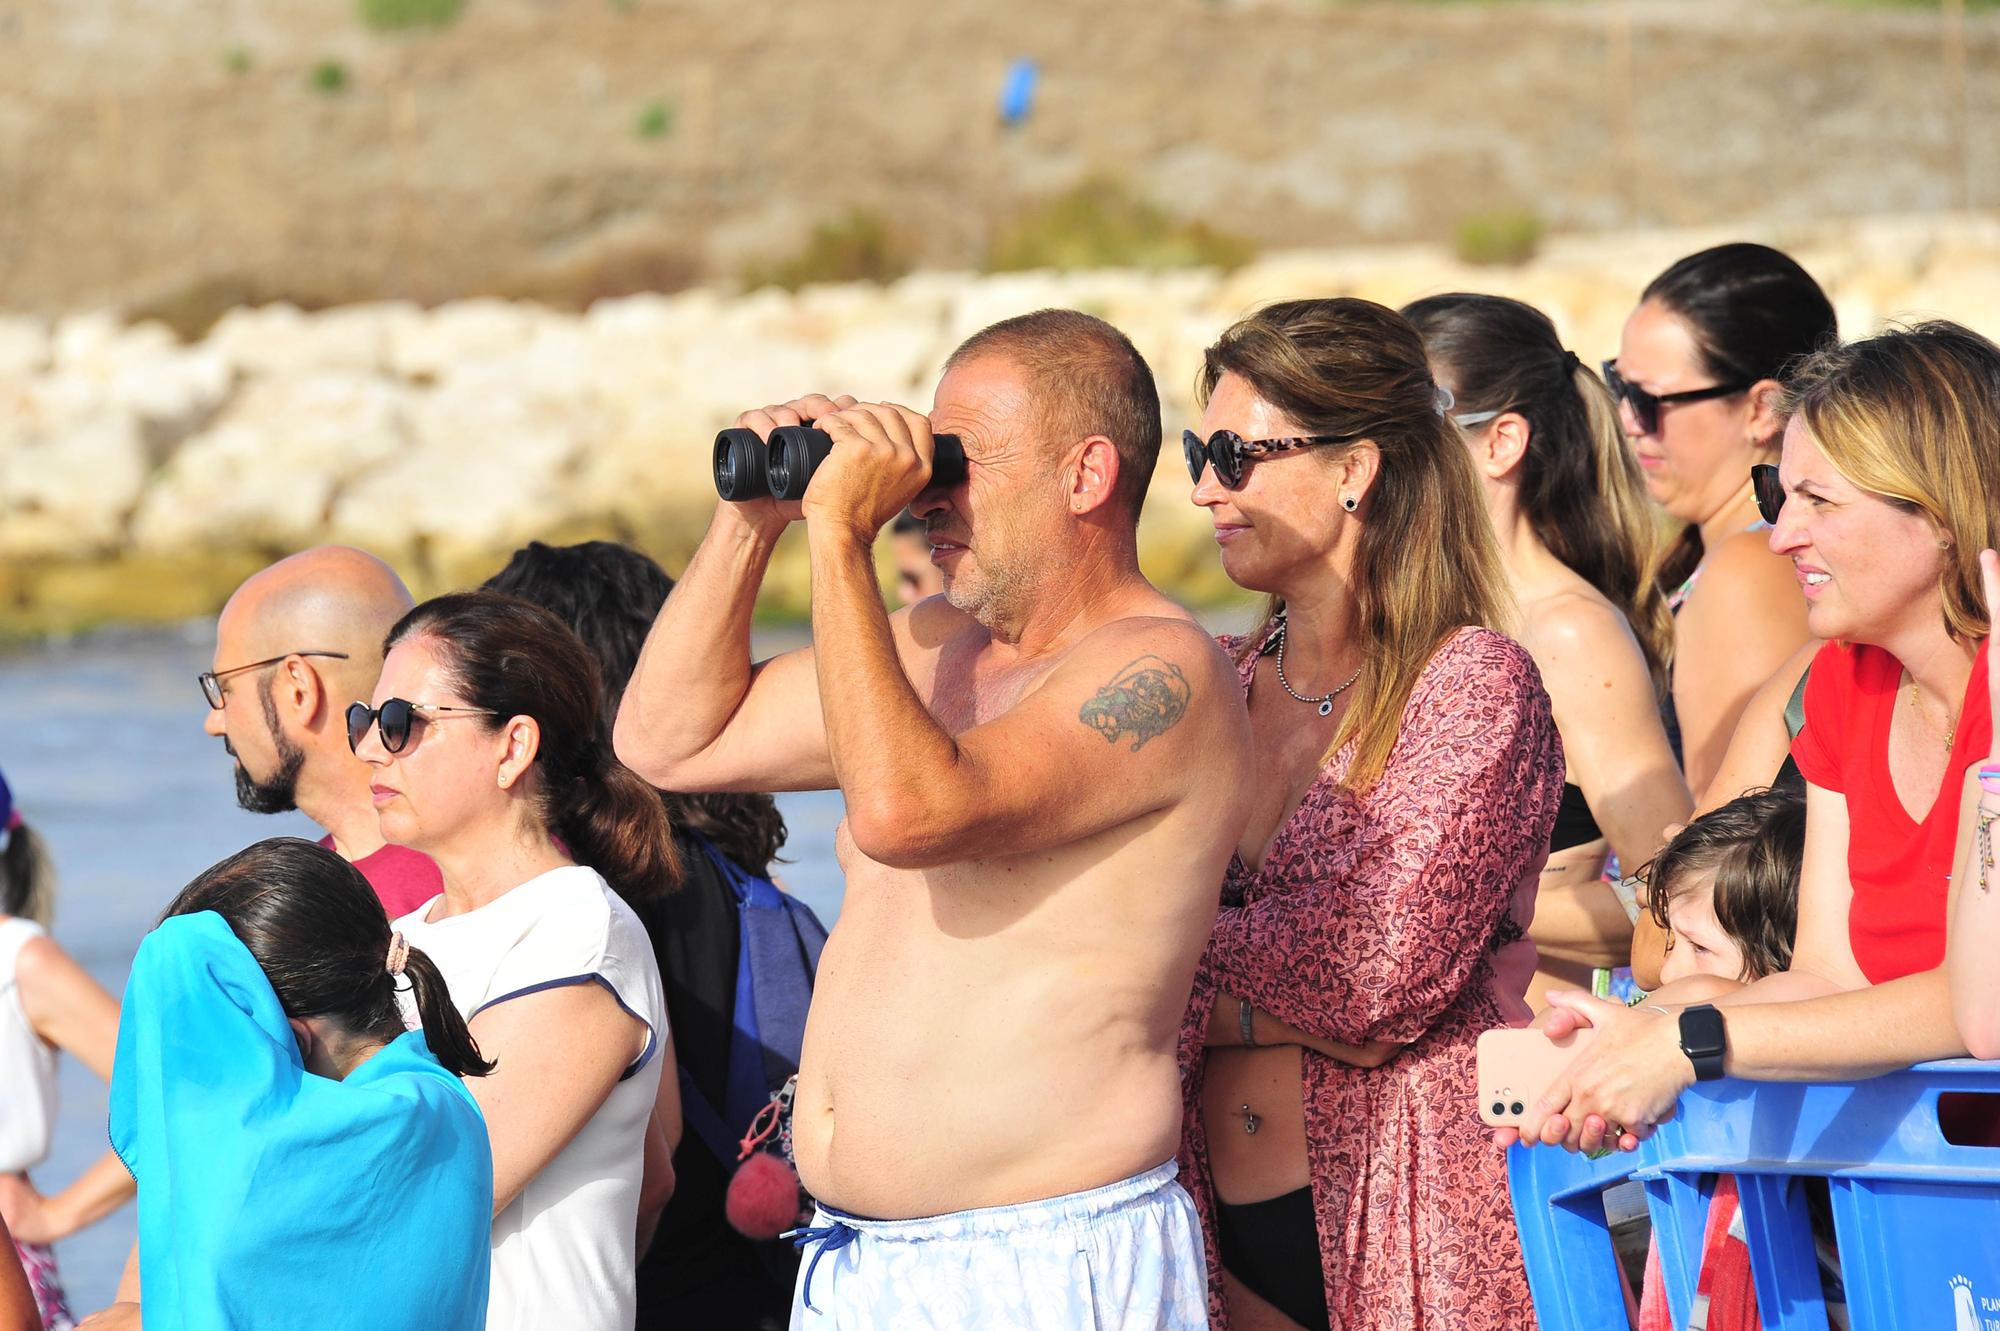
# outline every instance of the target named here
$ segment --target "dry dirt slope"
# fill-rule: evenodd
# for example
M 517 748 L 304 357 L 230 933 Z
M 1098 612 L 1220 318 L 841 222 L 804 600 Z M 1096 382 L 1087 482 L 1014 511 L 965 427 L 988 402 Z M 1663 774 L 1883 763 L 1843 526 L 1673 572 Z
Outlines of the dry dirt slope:
M 975 262 L 995 223 L 1027 200 L 1107 172 L 1161 203 L 1271 246 L 1437 236 L 1469 212 L 1530 207 L 1558 228 L 1796 218 L 1950 205 L 2000 206 L 2000 18 L 1971 20 L 1968 156 L 1956 153 L 1932 16 L 1819 3 L 1694 0 L 1476 4 L 1223 3 L 1218 0 L 810 0 L 468 0 L 463 19 L 443 33 L 388 37 L 363 30 L 350 0 L 0 0 L 0 307 L 43 310 L 154 299 L 209 279 L 259 297 L 443 296 L 575 280 L 610 255 L 660 279 L 735 275 L 747 261 L 789 251 L 814 222 L 856 206 L 888 215 L 927 263 Z M 1024 55 L 1041 62 L 1040 101 L 1026 126 L 1002 132 L 992 109 L 1007 62 Z M 1631 11 L 1631 81 L 1620 80 L 1608 35 L 1621 8 Z M 669 122 L 657 138 L 636 132 L 644 108 L 657 101 Z M 345 89 L 315 91 L 312 70 L 337 62 Z

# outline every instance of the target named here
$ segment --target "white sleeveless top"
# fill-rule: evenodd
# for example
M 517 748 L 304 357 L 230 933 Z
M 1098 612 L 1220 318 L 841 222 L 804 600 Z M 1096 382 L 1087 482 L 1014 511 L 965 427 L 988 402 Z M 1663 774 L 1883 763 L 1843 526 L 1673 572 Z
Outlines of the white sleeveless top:
M 628 1331 L 635 1323 L 635 1228 L 644 1157 L 644 1138 L 660 1084 L 655 1059 L 668 1030 L 663 989 L 648 934 L 634 913 L 591 867 L 571 866 L 544 873 L 471 912 L 426 923 L 431 902 L 394 922 L 410 945 L 426 952 L 443 974 L 455 1005 L 467 1019 L 498 1003 L 569 984 L 598 983 L 649 1029 L 644 1051 L 590 1121 L 494 1221 L 488 1331 L 541 1331 L 552 1326 L 587 1331 Z M 416 1025 L 414 1009 L 405 999 L 405 1019 Z
M 15 969 L 20 951 L 29 941 L 46 935 L 39 925 L 18 917 L 0 916 L 0 1175 L 24 1171 L 41 1163 L 47 1154 L 57 1106 L 56 1052 L 33 1030 L 20 997 Z

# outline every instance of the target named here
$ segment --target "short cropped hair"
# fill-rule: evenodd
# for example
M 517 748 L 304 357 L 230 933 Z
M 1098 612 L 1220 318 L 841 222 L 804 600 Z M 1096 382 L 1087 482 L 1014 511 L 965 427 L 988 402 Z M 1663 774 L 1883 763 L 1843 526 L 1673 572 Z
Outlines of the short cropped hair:
M 1118 456 L 1120 473 L 1113 495 L 1135 526 L 1157 461 L 1162 435 L 1162 412 L 1153 374 L 1130 340 L 1106 321 L 1073 309 L 1045 309 L 998 322 L 971 336 L 951 354 L 945 371 L 985 355 L 1000 356 L 1024 370 L 1032 396 L 1041 409 L 1040 427 L 1053 439 L 1067 444 L 1096 434 L 1110 439 Z

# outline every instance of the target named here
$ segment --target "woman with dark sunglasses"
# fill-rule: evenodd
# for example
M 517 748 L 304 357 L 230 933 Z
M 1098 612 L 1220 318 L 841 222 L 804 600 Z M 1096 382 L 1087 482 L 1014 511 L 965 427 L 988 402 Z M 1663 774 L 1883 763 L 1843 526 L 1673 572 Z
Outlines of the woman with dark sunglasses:
M 1621 865 L 1638 867 L 1661 847 L 1667 825 L 1686 821 L 1693 803 L 1659 717 L 1674 627 L 1664 598 L 1650 577 L 1657 518 L 1603 385 L 1562 342 L 1548 316 L 1521 302 L 1491 295 L 1451 294 L 1420 300 L 1403 310 L 1422 334 L 1437 377 L 1457 398 L 1453 418 L 1465 432 L 1517 610 L 1511 631 L 1532 654 L 1551 697 L 1569 769 L 1530 933 L 1538 948 L 1538 971 L 1529 1002 L 1538 1009 L 1548 988 L 1589 986 L 1593 969 L 1622 966 L 1631 953 L 1632 920 L 1604 873 L 1613 851 Z
M 2000 539 L 2000 450 L 1994 449 L 1993 422 L 2000 417 L 2000 346 L 1960 326 L 1938 322 L 1891 332 L 1816 355 L 1794 374 L 1780 470 L 1784 500 L 1768 542 L 1792 566 L 1814 636 L 1826 641 L 1811 665 L 1794 757 L 1807 783 L 1805 849 L 1790 966 L 1708 1006 L 1668 985 L 1646 1009 L 1626 1009 L 1577 994 L 1555 994 L 1562 1032 L 1574 1021 L 1599 1030 L 1545 1100 L 1523 1123 L 1523 1136 L 1591 1151 L 1617 1127 L 1641 1136 L 1670 1113 L 1680 1092 L 1698 1078 L 1844 1081 L 1966 1052 L 1967 1038 L 1953 1023 L 1952 986 L 1993 965 L 1990 951 L 1967 951 L 1948 932 L 1953 898 L 1990 892 L 1990 814 L 1999 801 L 1985 793 L 1993 732 L 1987 662 L 1990 617 L 1978 555 Z M 1975 1103 L 1940 1112 L 1948 1140 L 2000 1145 L 1994 1114 Z
M 1606 380 L 1620 404 L 1621 420 L 1652 496 L 1683 529 L 1659 566 L 1658 580 L 1676 614 L 1669 729 L 1692 791 L 1702 792 L 1715 775 L 1745 702 L 1807 638 L 1802 604 L 1788 569 L 1769 552 L 1748 479 L 1751 464 L 1774 461 L 1783 423 L 1778 404 L 1786 367 L 1836 338 L 1835 312 L 1818 284 L 1790 257 L 1762 245 L 1731 243 L 1681 259 L 1651 282 L 1624 326 L 1617 358 L 1605 365 Z
M 1186 1092 L 1181 1174 L 1204 1217 L 1214 1326 L 1517 1328 L 1533 1319 L 1517 1241 L 1508 1219 L 1504 1160 L 1471 1131 L 1474 1041 L 1482 1028 L 1524 1020 L 1533 949 L 1525 937 L 1562 787 L 1562 755 L 1547 699 L 1528 653 L 1492 628 L 1510 617 L 1505 580 L 1472 465 L 1414 328 L 1397 313 L 1364 300 L 1334 299 L 1277 304 L 1235 325 L 1205 354 L 1202 426 L 1188 443 L 1195 503 L 1209 510 L 1228 576 L 1271 597 L 1259 627 L 1223 643 L 1239 663 L 1263 779 L 1228 875 L 1181 1039 Z
M 633 1325 L 636 1234 L 657 1215 L 671 1190 L 670 1140 L 679 1133 L 678 1090 L 659 974 L 645 929 L 621 895 L 641 900 L 673 889 L 680 877 L 666 816 L 655 793 L 610 754 L 596 664 L 572 631 L 548 611 L 494 592 L 442 596 L 417 606 L 390 631 L 374 703 L 350 710 L 350 734 L 357 755 L 373 768 L 372 789 L 384 838 L 431 855 L 443 877 L 443 893 L 395 925 L 434 959 L 494 1072 L 471 1085 L 492 1139 L 494 1175 L 490 1328 L 497 1331 L 557 1326 L 620 1331 Z

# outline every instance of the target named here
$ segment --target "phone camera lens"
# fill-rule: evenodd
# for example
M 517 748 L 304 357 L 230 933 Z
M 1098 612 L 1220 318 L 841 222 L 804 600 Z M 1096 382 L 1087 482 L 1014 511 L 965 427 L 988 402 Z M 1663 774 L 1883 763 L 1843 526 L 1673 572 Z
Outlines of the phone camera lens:
M 1524 1113 L 1524 1103 L 1516 1101 L 1511 1106 L 1511 1110 L 1512 1114 L 1519 1116 Z
M 1504 1115 L 1506 1111 L 1506 1107 L 1501 1101 L 1495 1101 L 1492 1106 L 1492 1112 L 1495 1117 L 1499 1117 Z

